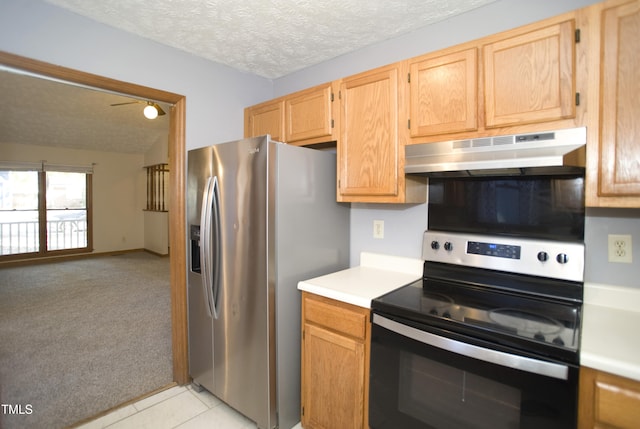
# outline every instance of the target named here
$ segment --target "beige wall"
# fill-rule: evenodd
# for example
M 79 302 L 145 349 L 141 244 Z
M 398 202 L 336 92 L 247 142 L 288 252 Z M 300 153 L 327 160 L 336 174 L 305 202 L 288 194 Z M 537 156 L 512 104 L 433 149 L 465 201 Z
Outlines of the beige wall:
M 72 165 L 89 165 L 95 162 L 93 180 L 93 208 L 94 252 L 103 252 L 145 248 L 145 230 L 143 210 L 146 200 L 146 191 L 144 167 L 144 156 L 140 154 L 130 154 L 58 148 L 44 146 L 4 143 L 0 143 L 0 160 L 7 161 L 39 162 L 44 160 L 50 163 Z

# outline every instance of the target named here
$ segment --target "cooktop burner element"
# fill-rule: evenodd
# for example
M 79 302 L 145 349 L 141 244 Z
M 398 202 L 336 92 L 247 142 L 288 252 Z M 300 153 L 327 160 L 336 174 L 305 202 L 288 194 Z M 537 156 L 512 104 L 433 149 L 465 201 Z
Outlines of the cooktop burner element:
M 523 333 L 545 335 L 556 334 L 560 332 L 563 328 L 560 322 L 548 317 L 527 312 L 522 310 L 506 308 L 502 308 L 489 311 L 488 313 L 489 319 L 500 325 L 516 330 Z
M 440 294 L 427 291 L 423 291 L 422 302 L 422 308 L 430 314 L 436 316 L 441 315 L 444 317 L 451 318 L 450 314 L 450 310 L 453 303 L 453 299 L 445 295 Z

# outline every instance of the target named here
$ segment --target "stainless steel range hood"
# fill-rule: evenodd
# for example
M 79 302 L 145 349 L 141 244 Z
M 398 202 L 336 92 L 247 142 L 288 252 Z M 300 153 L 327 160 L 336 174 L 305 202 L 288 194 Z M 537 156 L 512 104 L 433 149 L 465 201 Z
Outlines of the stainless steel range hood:
M 545 171 L 551 173 L 562 170 L 565 165 L 565 155 L 585 145 L 586 141 L 586 127 L 524 134 L 409 145 L 405 146 L 405 173 L 433 176 L 465 175 L 538 174 Z

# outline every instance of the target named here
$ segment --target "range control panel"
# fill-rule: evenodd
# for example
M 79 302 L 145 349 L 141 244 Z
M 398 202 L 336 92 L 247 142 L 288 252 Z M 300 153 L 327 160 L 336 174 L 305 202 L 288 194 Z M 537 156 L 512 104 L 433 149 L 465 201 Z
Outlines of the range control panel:
M 521 253 L 521 246 L 491 243 L 472 241 L 467 241 L 467 253 L 472 254 L 491 256 L 512 259 L 520 259 Z
M 481 268 L 582 282 L 584 278 L 584 243 L 562 242 L 534 239 L 476 235 L 472 234 L 452 233 L 427 230 L 424 234 L 423 239 L 422 256 L 425 261 L 439 262 Z

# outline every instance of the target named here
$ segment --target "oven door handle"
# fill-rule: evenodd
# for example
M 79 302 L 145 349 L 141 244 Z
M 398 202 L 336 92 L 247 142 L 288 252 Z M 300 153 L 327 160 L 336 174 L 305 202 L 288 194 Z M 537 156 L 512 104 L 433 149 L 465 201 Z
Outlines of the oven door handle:
M 479 360 L 498 365 L 549 377 L 564 380 L 568 380 L 569 367 L 565 365 L 549 362 L 489 349 L 447 338 L 414 328 L 379 315 L 374 313 L 373 318 L 373 323 L 401 335 L 431 346 Z

